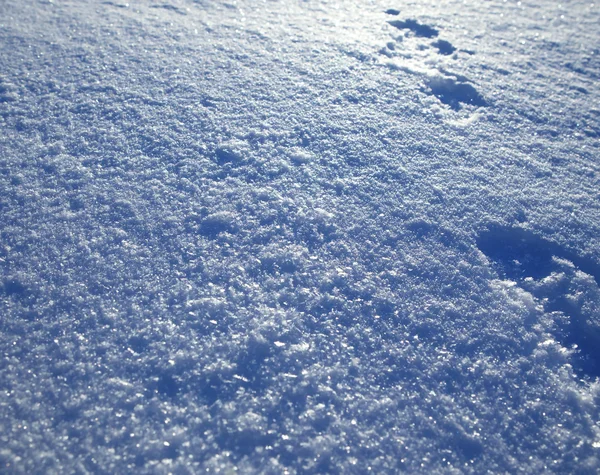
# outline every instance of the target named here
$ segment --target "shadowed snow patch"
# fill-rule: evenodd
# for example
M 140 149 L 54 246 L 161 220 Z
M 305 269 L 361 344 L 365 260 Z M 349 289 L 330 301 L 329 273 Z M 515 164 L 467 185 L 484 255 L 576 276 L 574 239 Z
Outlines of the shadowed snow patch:
M 432 38 L 438 36 L 438 30 L 434 28 L 424 24 L 422 24 L 413 19 L 409 19 L 404 21 L 400 20 L 394 20 L 387 22 L 391 25 L 399 29 L 407 29 L 413 32 L 416 36 L 421 37 Z
M 156 8 L 168 10 L 183 15 L 188 15 L 185 11 L 178 7 L 174 5 L 168 4 L 159 4 L 157 5 L 151 5 L 151 8 Z
M 574 346 L 575 350 L 573 360 L 574 368 L 582 374 L 594 377 L 600 377 L 600 293 L 598 283 L 600 276 L 600 266 L 590 259 L 581 257 L 557 244 L 541 237 L 526 229 L 497 226 L 493 225 L 479 235 L 477 242 L 478 247 L 493 263 L 499 273 L 505 277 L 515 281 L 521 287 L 543 303 L 545 311 L 556 315 L 557 337 L 566 347 Z
M 528 277 L 538 279 L 543 278 L 561 268 L 553 256 L 568 260 L 584 272 L 594 277 L 596 282 L 600 284 L 600 265 L 588 258 L 581 257 L 556 243 L 543 238 L 528 230 L 514 227 L 504 227 L 497 225 L 491 225 L 488 229 L 480 234 L 477 241 L 478 248 L 497 264 L 502 272 L 510 279 L 519 280 Z
M 428 85 L 434 95 L 443 103 L 448 105 L 455 110 L 459 110 L 462 104 L 470 104 L 476 106 L 486 106 L 487 103 L 481 94 L 477 91 L 473 85 L 465 82 L 460 82 L 453 78 L 437 76 L 429 80 Z
M 436 41 L 431 45 L 437 48 L 440 54 L 445 55 L 449 55 L 453 54 L 456 50 L 456 47 L 455 47 L 449 42 L 445 40 L 440 39 Z
M 118 3 L 111 1 L 103 1 L 102 4 L 119 8 L 128 8 L 130 4 L 126 3 Z

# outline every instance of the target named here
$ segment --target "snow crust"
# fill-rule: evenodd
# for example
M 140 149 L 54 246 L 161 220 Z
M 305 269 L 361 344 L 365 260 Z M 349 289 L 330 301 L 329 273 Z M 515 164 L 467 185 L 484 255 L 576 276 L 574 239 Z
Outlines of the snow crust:
M 0 5 L 0 473 L 597 473 L 600 468 L 600 165 L 598 161 L 600 126 L 600 5 L 576 0 L 561 5 L 548 1 L 237 1 L 172 0 L 162 1 L 24 0 Z

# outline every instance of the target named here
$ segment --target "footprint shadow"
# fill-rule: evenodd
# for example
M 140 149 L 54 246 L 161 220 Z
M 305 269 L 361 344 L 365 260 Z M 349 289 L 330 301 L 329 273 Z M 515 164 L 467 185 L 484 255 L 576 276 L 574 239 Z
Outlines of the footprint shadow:
M 556 243 L 543 238 L 526 229 L 494 225 L 479 234 L 477 241 L 478 248 L 495 263 L 495 267 L 507 277 L 513 280 L 519 280 L 529 276 L 538 279 L 546 277 L 554 271 L 560 270 L 560 266 L 553 258 L 554 256 L 570 261 L 582 271 L 594 277 L 596 283 L 600 286 L 600 266 L 590 258 L 581 257 Z
M 489 258 L 498 274 L 513 281 L 544 303 L 545 311 L 556 315 L 556 338 L 565 346 L 578 348 L 572 359 L 573 366 L 579 375 L 595 378 L 600 377 L 600 265 L 590 258 L 582 257 L 558 244 L 543 238 L 528 230 L 520 228 L 492 225 L 478 235 L 477 247 Z
M 425 92 L 435 97 L 442 103 L 448 105 L 453 111 L 458 111 L 465 105 L 484 107 L 489 105 L 483 96 L 467 78 L 447 72 L 438 67 L 439 74 L 432 77 L 420 73 L 409 66 L 400 69 L 423 76 L 426 88 Z M 391 58 L 405 56 L 410 57 L 412 53 L 398 53 L 398 48 L 403 42 L 404 37 L 436 39 L 428 44 L 421 44 L 417 47 L 426 52 L 431 47 L 435 48 L 437 54 L 444 56 L 450 56 L 457 60 L 455 54 L 458 50 L 453 44 L 446 40 L 438 38 L 440 31 L 434 27 L 409 18 L 404 20 L 396 19 L 387 21 L 387 23 L 397 29 L 405 32 L 404 36 L 399 37 L 389 43 L 379 52 Z M 396 16 L 400 14 L 399 10 L 390 9 L 385 11 L 386 14 Z
M 460 110 L 462 104 L 470 104 L 476 106 L 487 106 L 487 103 L 483 97 L 472 84 L 465 82 L 459 82 L 453 78 L 445 77 L 437 77 L 430 80 L 428 84 L 432 94 L 438 98 L 443 103 L 449 106 L 456 111 Z
M 409 30 L 413 32 L 415 36 L 419 37 L 432 38 L 437 37 L 439 33 L 438 30 L 425 24 L 422 24 L 417 21 L 413 19 L 409 19 L 405 20 L 394 20 L 388 21 L 388 23 L 398 29 L 405 29 Z

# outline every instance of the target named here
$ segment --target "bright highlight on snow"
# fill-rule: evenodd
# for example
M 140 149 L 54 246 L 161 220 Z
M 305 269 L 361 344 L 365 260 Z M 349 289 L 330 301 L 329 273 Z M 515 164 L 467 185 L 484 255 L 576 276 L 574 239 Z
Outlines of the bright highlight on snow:
M 386 1 L 24 0 L 0 5 L 0 473 L 119 473 L 597 473 L 600 469 L 600 51 L 600 8 L 584 1 Z

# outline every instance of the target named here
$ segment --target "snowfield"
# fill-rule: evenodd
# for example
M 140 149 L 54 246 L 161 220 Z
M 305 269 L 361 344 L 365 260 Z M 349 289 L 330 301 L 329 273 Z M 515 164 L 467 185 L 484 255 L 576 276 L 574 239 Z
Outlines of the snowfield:
M 443 0 L 219 0 L 0 0 L 0 472 L 9 474 L 122 473 L 344 473 L 599 473 L 600 461 L 600 5 L 581 1 Z

